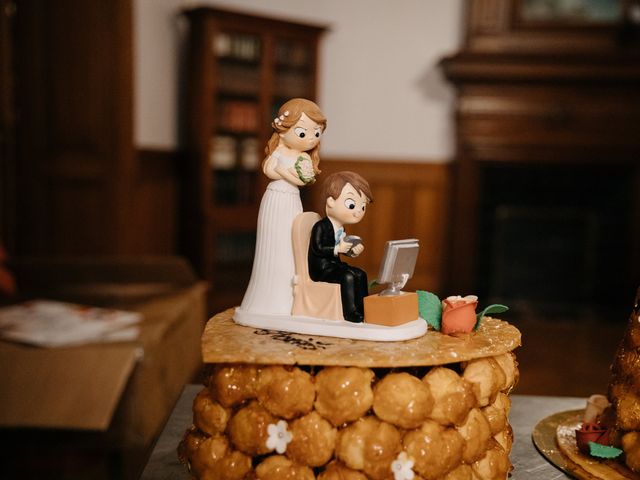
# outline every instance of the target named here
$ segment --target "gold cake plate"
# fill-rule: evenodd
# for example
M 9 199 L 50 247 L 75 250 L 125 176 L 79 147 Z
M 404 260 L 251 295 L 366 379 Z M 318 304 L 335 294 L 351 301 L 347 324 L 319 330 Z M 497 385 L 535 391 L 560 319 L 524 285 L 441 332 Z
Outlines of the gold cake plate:
M 581 453 L 577 447 L 575 437 L 575 430 L 579 429 L 585 409 L 560 412 L 549 416 L 540 421 L 533 430 L 532 437 L 534 444 L 541 454 L 551 463 L 565 473 L 580 480 L 640 480 L 640 475 L 635 474 L 618 461 L 612 460 L 599 460 Z

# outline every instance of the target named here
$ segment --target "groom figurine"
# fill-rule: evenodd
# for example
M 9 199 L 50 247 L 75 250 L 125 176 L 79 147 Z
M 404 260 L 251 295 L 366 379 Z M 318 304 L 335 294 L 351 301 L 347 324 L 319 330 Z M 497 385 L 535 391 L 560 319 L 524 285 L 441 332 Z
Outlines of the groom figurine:
M 361 269 L 349 265 L 340 259 L 340 253 L 356 258 L 364 249 L 362 242 L 345 241 L 344 225 L 358 223 L 364 216 L 367 205 L 373 201 L 368 181 L 354 172 L 344 171 L 332 174 L 325 179 L 323 186 L 323 197 L 326 202 L 326 217 L 316 223 L 312 228 L 308 256 L 309 272 L 312 280 L 340 284 L 343 315 L 346 321 L 361 323 L 364 319 L 363 299 L 368 295 L 368 285 L 366 273 Z

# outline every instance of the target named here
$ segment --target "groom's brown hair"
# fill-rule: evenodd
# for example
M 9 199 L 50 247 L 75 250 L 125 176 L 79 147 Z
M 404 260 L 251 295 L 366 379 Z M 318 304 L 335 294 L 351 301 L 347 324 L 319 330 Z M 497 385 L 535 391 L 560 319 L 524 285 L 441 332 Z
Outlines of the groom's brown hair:
M 369 184 L 362 176 L 354 172 L 348 171 L 340 171 L 327 176 L 323 183 L 322 193 L 325 203 L 328 198 L 338 199 L 344 187 L 347 183 L 351 184 L 355 189 L 366 196 L 370 203 L 373 202 L 373 198 Z

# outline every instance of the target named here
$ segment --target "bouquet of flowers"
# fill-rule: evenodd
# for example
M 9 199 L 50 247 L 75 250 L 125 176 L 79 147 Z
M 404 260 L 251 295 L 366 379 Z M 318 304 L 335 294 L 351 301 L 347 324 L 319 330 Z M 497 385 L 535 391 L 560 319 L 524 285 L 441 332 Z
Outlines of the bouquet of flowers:
M 299 179 L 306 184 L 315 183 L 315 172 L 310 158 L 302 156 L 299 156 L 296 161 L 294 167 Z

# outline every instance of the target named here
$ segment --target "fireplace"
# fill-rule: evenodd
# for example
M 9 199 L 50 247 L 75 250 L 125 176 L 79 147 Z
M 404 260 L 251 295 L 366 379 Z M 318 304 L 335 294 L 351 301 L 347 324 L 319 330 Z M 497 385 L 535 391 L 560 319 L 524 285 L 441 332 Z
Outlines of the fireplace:
M 640 134 L 640 53 L 608 46 L 612 51 L 569 53 L 560 54 L 552 51 L 501 50 L 502 35 L 511 28 L 491 30 L 492 43 L 474 43 L 474 28 L 463 51 L 442 61 L 443 73 L 457 86 L 455 184 L 451 233 L 451 257 L 447 293 L 476 294 L 491 301 L 522 302 L 538 305 L 627 305 L 640 283 Z
M 622 274 L 627 268 L 633 230 L 630 206 L 634 198 L 634 171 L 628 166 L 590 165 L 525 165 L 515 164 L 488 165 L 480 170 L 479 180 L 481 193 L 478 205 L 478 240 L 476 246 L 477 270 L 474 281 L 479 295 L 492 301 L 513 304 L 532 302 L 539 306 L 557 307 L 590 304 L 609 304 L 624 299 L 625 280 Z

